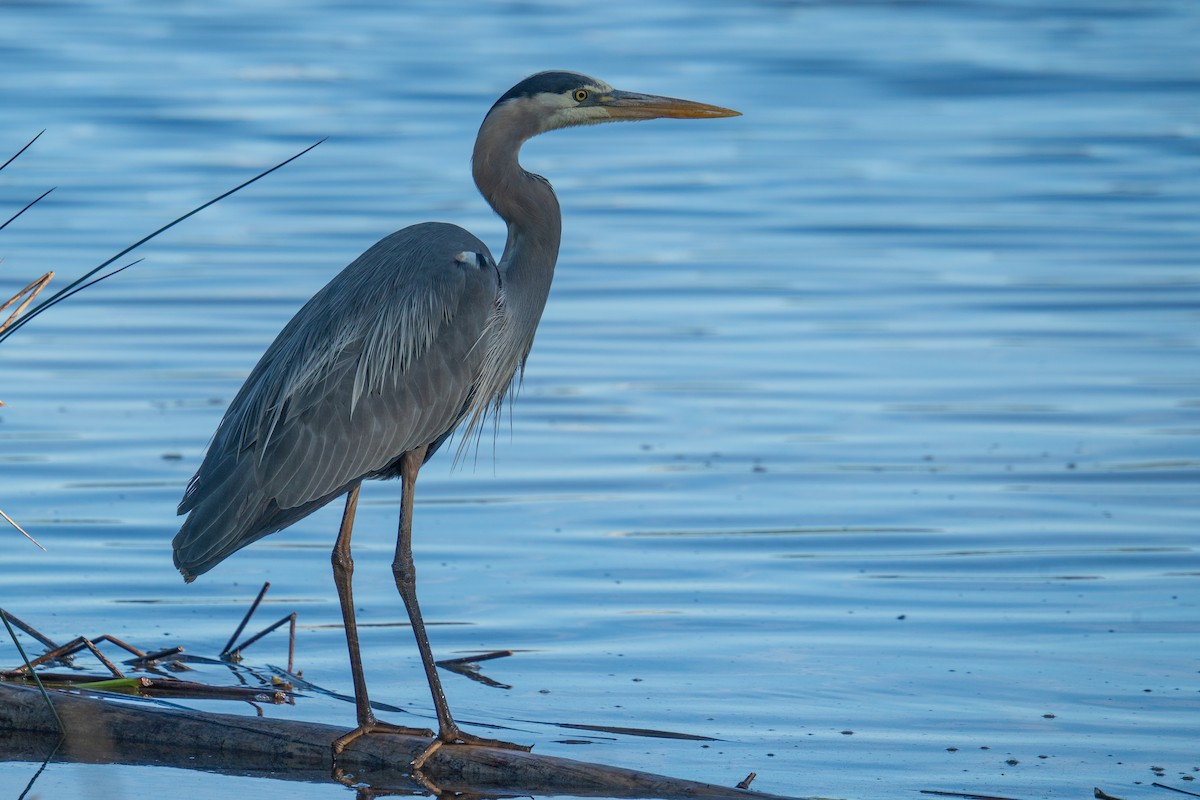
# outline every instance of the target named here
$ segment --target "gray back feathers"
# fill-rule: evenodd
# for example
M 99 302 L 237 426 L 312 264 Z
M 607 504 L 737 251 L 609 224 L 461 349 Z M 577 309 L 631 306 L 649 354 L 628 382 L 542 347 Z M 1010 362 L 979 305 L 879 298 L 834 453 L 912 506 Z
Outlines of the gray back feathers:
M 263 355 L 230 406 L 179 507 L 180 513 L 192 512 L 175 539 L 176 563 L 189 576 L 200 574 L 233 551 L 310 513 L 364 477 L 388 477 L 399 455 L 422 444 L 441 443 L 467 414 L 477 426 L 501 400 L 519 363 L 499 356 L 513 351 L 497 342 L 505 329 L 499 270 L 484 244 L 460 227 L 426 222 L 387 236 L 348 266 L 301 309 Z

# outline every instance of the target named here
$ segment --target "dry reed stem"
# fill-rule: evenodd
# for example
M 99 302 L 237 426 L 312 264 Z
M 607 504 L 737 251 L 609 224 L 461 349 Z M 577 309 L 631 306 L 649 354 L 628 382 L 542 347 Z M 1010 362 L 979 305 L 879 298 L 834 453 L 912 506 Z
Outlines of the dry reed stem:
M 267 680 L 249 670 L 263 685 L 234 687 L 210 686 L 161 675 L 155 668 L 159 660 L 183 654 L 184 647 L 177 646 L 148 653 L 110 634 L 103 634 L 92 639 L 80 635 L 64 645 L 59 645 L 27 623 L 0 608 L 5 625 L 11 623 L 40 642 L 47 650 L 35 659 L 24 658 L 24 664 L 11 669 L 0 669 L 0 683 L 34 681 L 55 688 L 69 688 L 77 686 L 141 695 L 193 699 L 222 699 L 276 703 L 292 703 L 291 684 L 274 678 Z M 68 665 L 72 655 L 88 650 L 107 669 L 107 674 L 37 672 L 36 668 L 54 662 Z M 135 676 L 126 677 L 113 661 L 105 657 L 96 645 L 110 643 L 135 657 L 124 662 L 132 667 L 157 673 L 158 677 Z M 296 614 L 294 612 L 231 650 L 234 655 L 284 624 L 290 622 L 288 673 L 294 668 Z M 268 589 L 269 583 L 265 584 L 234 634 L 239 636 Z M 178 660 L 165 667 L 172 672 L 186 669 Z M 229 652 L 222 652 L 221 660 L 227 662 L 234 660 Z M 198 659 L 214 663 L 211 659 Z
M 14 520 L 1 509 L 0 510 L 0 516 L 12 526 L 37 546 L 45 553 L 47 549 L 43 546 Z
M 53 278 L 55 273 L 51 271 L 27 285 L 10 299 L 0 306 L 1 313 L 24 296 L 28 295 L 10 315 L 7 319 L 0 323 L 0 331 L 4 330 L 18 317 L 49 282 Z

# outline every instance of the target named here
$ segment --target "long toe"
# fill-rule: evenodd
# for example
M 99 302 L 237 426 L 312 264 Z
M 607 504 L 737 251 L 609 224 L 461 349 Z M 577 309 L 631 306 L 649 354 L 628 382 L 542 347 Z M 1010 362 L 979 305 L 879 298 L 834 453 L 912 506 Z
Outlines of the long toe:
M 500 740 L 488 739 L 459 731 L 456 738 L 451 744 L 469 745 L 521 751 L 528 752 L 532 750 L 532 745 L 523 745 Z
M 365 724 L 362 724 L 335 740 L 332 745 L 333 752 L 335 756 L 343 752 L 348 745 L 365 735 L 381 733 L 414 737 L 425 739 L 435 736 L 431 729 L 412 728 L 375 720 Z
M 416 758 L 412 761 L 410 766 L 415 770 L 420 770 L 432 755 L 445 745 L 460 746 L 464 745 L 496 748 L 529 752 L 532 746 L 485 738 L 466 733 L 455 728 L 449 731 L 444 731 Z

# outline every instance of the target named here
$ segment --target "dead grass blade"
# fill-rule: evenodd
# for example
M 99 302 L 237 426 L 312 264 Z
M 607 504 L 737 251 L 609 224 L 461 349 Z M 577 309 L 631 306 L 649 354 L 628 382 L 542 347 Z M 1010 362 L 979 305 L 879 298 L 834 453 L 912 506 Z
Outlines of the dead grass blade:
M 49 272 L 32 282 L 15 294 L 12 298 L 0 305 L 0 314 L 23 297 L 25 298 L 16 308 L 9 317 L 0 323 L 0 332 L 4 331 L 18 317 L 49 282 L 54 276 L 55 272 Z

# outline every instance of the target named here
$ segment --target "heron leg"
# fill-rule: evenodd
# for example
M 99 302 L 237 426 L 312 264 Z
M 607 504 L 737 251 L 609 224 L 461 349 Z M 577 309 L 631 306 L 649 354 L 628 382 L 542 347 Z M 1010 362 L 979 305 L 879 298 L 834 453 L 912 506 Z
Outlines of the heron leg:
M 415 567 L 411 550 L 412 519 L 415 483 L 419 469 L 424 462 L 427 446 L 423 446 L 405 454 L 401 463 L 402 495 L 400 522 L 395 559 L 392 566 L 397 588 L 406 606 L 432 696 L 439 725 L 438 737 L 410 764 L 414 770 L 419 770 L 433 753 L 446 744 L 467 744 L 529 751 L 531 747 L 497 740 L 486 739 L 462 732 L 451 715 L 432 654 L 417 598 Z
M 428 737 L 434 735 L 430 730 L 401 727 L 381 722 L 376 719 L 371 708 L 363 670 L 352 592 L 353 559 L 351 554 L 350 541 L 361 481 L 354 484 L 347 494 L 346 506 L 331 560 L 343 618 L 353 681 L 358 727 L 333 742 L 333 751 L 335 756 L 343 751 L 348 744 L 365 734 L 375 732 L 399 733 L 413 736 Z

